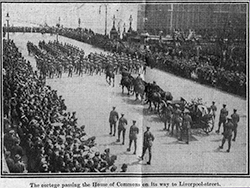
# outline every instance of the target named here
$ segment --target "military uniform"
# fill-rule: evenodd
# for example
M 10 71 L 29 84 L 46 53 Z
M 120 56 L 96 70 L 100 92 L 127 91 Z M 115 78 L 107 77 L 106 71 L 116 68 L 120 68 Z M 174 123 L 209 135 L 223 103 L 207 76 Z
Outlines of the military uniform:
M 123 117 L 123 113 L 122 116 L 119 120 L 118 125 L 118 137 L 117 142 L 120 142 L 120 135 L 122 131 L 123 140 L 122 144 L 124 145 L 125 140 L 125 136 L 126 130 L 127 120 Z
M 213 117 L 215 118 L 216 115 L 215 114 L 217 110 L 217 108 L 214 102 L 213 102 L 210 108 L 211 108 Z
M 163 113 L 164 126 L 164 130 L 165 130 L 169 131 L 171 123 L 171 120 L 173 108 L 169 105 L 168 104 L 165 108 L 164 106 Z M 167 125 L 168 123 L 168 127 L 167 129 Z
M 225 131 L 225 127 L 226 119 L 228 114 L 228 110 L 226 109 L 226 105 L 223 105 L 223 107 L 220 112 L 219 122 L 218 126 L 218 130 L 215 132 L 217 133 L 221 132 L 220 131 L 221 124 L 223 124 L 223 133 Z
M 220 147 L 220 149 L 223 149 L 223 146 L 226 140 L 228 140 L 228 148 L 227 152 L 230 152 L 231 144 L 232 134 L 234 127 L 233 123 L 231 118 L 228 118 L 228 122 L 226 123 L 225 124 L 225 130 L 223 135 L 222 144 Z
M 180 125 L 182 121 L 181 113 L 182 113 L 180 109 L 176 108 L 177 109 L 174 109 L 173 113 L 172 122 L 172 126 L 171 135 L 173 135 L 174 127 L 175 126 L 176 126 L 176 130 L 177 134 L 178 134 L 180 127 Z
M 110 127 L 110 135 L 112 135 L 112 128 L 114 128 L 114 131 L 113 136 L 115 136 L 116 130 L 116 122 L 118 121 L 119 117 L 118 112 L 117 114 L 117 110 L 116 112 L 114 107 L 113 109 L 110 113 L 109 119 Z
M 231 116 L 233 125 L 234 125 L 233 131 L 234 133 L 233 141 L 235 141 L 237 134 L 237 129 L 239 120 L 240 122 L 240 117 L 239 116 L 236 112 L 236 110 L 234 110 L 234 112 Z
M 135 125 L 135 121 L 133 121 L 133 125 L 130 127 L 129 138 L 129 149 L 128 147 L 127 151 L 130 151 L 133 140 L 134 142 L 134 148 L 135 146 L 134 154 L 136 154 L 137 146 L 137 134 L 139 134 L 139 130 L 137 126 Z
M 142 156 L 140 157 L 143 161 L 143 158 L 147 149 L 148 149 L 149 153 L 149 161 L 146 163 L 150 165 L 151 164 L 152 152 L 151 153 L 152 148 L 152 144 L 154 140 L 154 138 L 153 134 L 149 131 L 149 127 L 147 127 L 147 131 L 144 133 L 143 142 L 143 149 Z
M 187 138 L 187 139 L 186 143 L 189 144 L 189 139 L 190 131 L 192 120 L 191 116 L 189 114 L 185 113 L 185 115 L 183 117 L 182 127 L 180 139 L 181 141 L 183 137 L 183 134 L 185 134 Z

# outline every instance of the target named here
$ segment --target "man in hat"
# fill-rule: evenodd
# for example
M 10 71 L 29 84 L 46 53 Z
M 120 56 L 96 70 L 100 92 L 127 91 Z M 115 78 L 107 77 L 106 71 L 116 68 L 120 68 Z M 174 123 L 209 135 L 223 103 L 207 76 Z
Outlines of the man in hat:
M 228 116 L 227 121 L 225 124 L 225 128 L 222 141 L 222 145 L 218 148 L 223 149 L 223 146 L 226 140 L 228 140 L 228 148 L 227 152 L 230 152 L 231 144 L 232 134 L 234 127 L 232 120 L 232 119 L 233 118 L 229 117 Z
M 219 122 L 218 126 L 218 130 L 215 132 L 217 133 L 221 132 L 220 131 L 221 124 L 223 124 L 223 133 L 225 130 L 225 125 L 228 114 L 228 110 L 226 108 L 226 104 L 223 104 L 223 107 L 220 112 Z
M 215 104 L 215 101 L 212 101 L 212 106 L 211 104 L 210 108 L 212 112 L 212 114 L 215 120 L 215 114 L 217 110 L 217 108 Z
M 237 133 L 237 129 L 238 123 L 240 120 L 239 114 L 237 114 L 237 109 L 234 109 L 234 112 L 231 116 L 233 125 L 234 125 L 233 131 L 234 133 L 233 141 L 237 140 L 236 139 Z
M 136 154 L 137 146 L 137 134 L 139 134 L 139 129 L 136 125 L 135 126 L 136 122 L 137 121 L 133 120 L 133 124 L 130 128 L 129 135 L 129 149 L 128 147 L 127 151 L 130 151 L 133 140 L 134 142 L 134 153 L 132 154 Z
M 153 134 L 149 131 L 150 129 L 150 128 L 148 125 L 147 128 L 146 132 L 144 132 L 143 143 L 143 147 L 142 156 L 139 158 L 143 160 L 143 158 L 147 149 L 148 149 L 149 153 L 149 161 L 147 163 L 149 166 L 151 163 L 152 154 L 151 152 L 152 148 L 152 144 L 154 140 L 154 138 Z
M 120 135 L 122 131 L 123 140 L 122 145 L 124 145 L 125 140 L 125 136 L 127 123 L 127 119 L 124 118 L 124 114 L 122 113 L 118 123 L 118 137 L 117 142 L 120 142 Z
M 116 130 L 116 122 L 118 121 L 119 117 L 118 113 L 115 109 L 117 108 L 115 107 L 113 107 L 113 109 L 110 113 L 109 117 L 110 129 L 110 135 L 112 135 L 112 127 L 114 130 L 113 136 L 115 136 Z
M 185 109 L 184 112 L 184 114 L 182 124 L 182 128 L 180 138 L 179 140 L 182 141 L 183 135 L 184 134 L 186 135 L 187 139 L 186 143 L 189 144 L 189 137 L 190 131 L 192 120 L 191 116 L 189 114 L 189 110 Z

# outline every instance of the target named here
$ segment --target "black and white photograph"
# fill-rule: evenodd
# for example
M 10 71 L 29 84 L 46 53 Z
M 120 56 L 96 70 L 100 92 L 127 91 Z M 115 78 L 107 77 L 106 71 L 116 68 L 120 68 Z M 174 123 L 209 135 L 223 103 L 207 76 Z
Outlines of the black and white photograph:
M 113 2 L 109 1 L 87 2 L 34 2 L 30 1 L 18 2 L 1 2 L 2 60 L 1 89 L 2 106 L 1 147 L 1 177 L 45 177 L 61 175 L 83 177 L 87 175 L 95 177 L 99 175 L 126 176 L 160 176 L 165 177 L 213 176 L 226 177 L 249 176 L 249 162 L 248 79 L 249 6 L 248 2 L 216 1 L 203 2 L 161 1 Z M 119 187 L 129 186 L 120 182 Z

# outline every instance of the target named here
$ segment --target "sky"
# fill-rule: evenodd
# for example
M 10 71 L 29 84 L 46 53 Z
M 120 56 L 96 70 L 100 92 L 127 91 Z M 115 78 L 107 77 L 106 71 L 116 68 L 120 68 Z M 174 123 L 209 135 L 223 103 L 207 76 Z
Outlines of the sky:
M 78 27 L 78 19 L 81 18 L 81 28 L 91 28 L 95 32 L 104 34 L 105 22 L 105 3 L 2 3 L 2 14 L 3 23 L 6 23 L 6 15 L 9 11 L 10 21 L 10 25 L 19 26 L 35 26 L 39 24 L 44 25 L 45 21 L 49 26 L 55 26 L 58 22 L 60 16 L 60 24 L 65 27 L 69 27 L 74 28 Z M 121 27 L 122 32 L 123 30 L 124 22 L 126 26 L 126 30 L 128 30 L 129 24 L 129 18 L 132 14 L 132 28 L 136 31 L 137 21 L 137 16 L 138 4 L 131 3 L 127 4 L 123 3 L 121 4 L 109 3 L 107 11 L 107 28 L 108 32 L 111 30 L 113 22 L 113 15 L 115 15 L 116 21 L 116 29 L 119 22 Z

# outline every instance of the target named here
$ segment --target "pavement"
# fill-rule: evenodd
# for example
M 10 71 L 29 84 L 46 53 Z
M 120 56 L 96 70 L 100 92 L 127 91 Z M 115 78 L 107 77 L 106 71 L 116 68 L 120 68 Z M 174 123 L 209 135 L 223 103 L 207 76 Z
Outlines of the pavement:
M 156 113 L 147 110 L 148 106 L 143 104 L 139 101 L 135 101 L 135 96 L 127 96 L 126 91 L 123 95 L 119 85 L 121 76 L 116 74 L 115 87 L 109 86 L 105 79 L 105 75 L 84 75 L 81 77 L 74 75 L 69 79 L 65 73 L 61 79 L 48 79 L 47 84 L 58 91 L 58 95 L 62 95 L 68 108 L 67 111 L 76 111 L 79 126 L 86 125 L 86 132 L 91 136 L 96 136 L 97 145 L 96 150 L 102 151 L 106 148 L 110 148 L 112 154 L 119 155 L 116 164 L 119 170 L 123 163 L 128 163 L 128 172 L 142 173 L 187 173 L 240 174 L 247 173 L 248 157 L 247 101 L 241 98 L 221 91 L 213 88 L 198 84 L 195 82 L 181 78 L 159 70 L 147 68 L 147 73 L 143 78 L 148 82 L 156 81 L 157 84 L 166 91 L 170 91 L 176 100 L 182 97 L 189 101 L 195 98 L 201 98 L 209 107 L 214 100 L 218 109 L 214 130 L 208 135 L 198 129 L 192 131 L 191 139 L 189 145 L 179 141 L 174 137 L 170 136 L 167 131 L 163 131 L 163 124 Z M 238 133 L 236 142 L 232 142 L 231 152 L 227 154 L 227 142 L 222 150 L 218 148 L 221 143 L 222 135 L 214 132 L 218 126 L 218 121 L 219 111 L 224 103 L 227 104 L 230 116 L 233 112 L 233 108 L 237 108 L 241 119 L 238 128 Z M 124 114 L 128 121 L 125 145 L 116 142 L 117 135 L 114 137 L 109 135 L 109 126 L 108 119 L 112 106 L 116 106 L 117 111 Z M 10 38 L 13 39 L 26 59 L 28 59 L 35 68 L 35 61 L 33 56 L 28 56 L 26 45 L 28 40 L 36 44 L 41 40 L 55 40 L 55 36 L 43 35 L 34 33 L 28 34 L 19 33 L 17 34 L 10 34 Z M 155 135 L 155 140 L 153 144 L 153 155 L 151 165 L 146 165 L 148 154 L 146 154 L 144 162 L 138 159 L 142 151 L 142 136 L 148 124 L 151 128 L 151 132 Z M 126 151 L 129 142 L 128 137 L 129 128 L 132 124 L 132 120 L 136 120 L 139 128 L 138 149 L 136 155 L 133 155 L 133 145 L 130 153 Z M 102 50 L 80 42 L 63 37 L 59 37 L 59 41 L 71 43 L 86 51 L 86 55 L 91 52 L 104 53 Z

